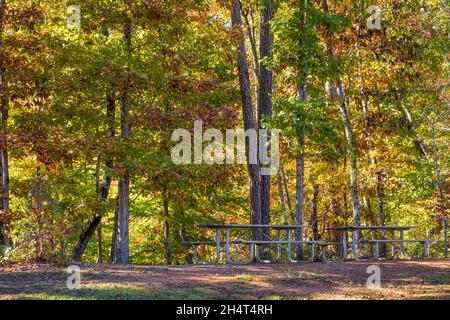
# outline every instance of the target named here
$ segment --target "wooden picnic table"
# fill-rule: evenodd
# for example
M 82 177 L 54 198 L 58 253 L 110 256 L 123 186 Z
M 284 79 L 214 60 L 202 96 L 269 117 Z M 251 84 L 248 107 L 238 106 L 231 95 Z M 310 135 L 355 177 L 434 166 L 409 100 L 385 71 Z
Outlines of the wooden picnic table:
M 226 262 L 230 264 L 240 263 L 239 262 L 233 261 L 230 255 L 230 248 L 231 244 L 250 244 L 250 261 L 256 258 L 259 259 L 257 244 L 275 244 L 278 246 L 277 253 L 277 259 L 280 259 L 282 254 L 282 244 L 287 244 L 287 253 L 290 260 L 292 260 L 291 245 L 295 243 L 291 241 L 292 231 L 306 227 L 303 225 L 277 225 L 255 224 L 203 224 L 198 227 L 215 230 L 216 236 L 215 244 L 216 248 L 216 258 L 213 263 L 217 263 L 220 261 L 221 253 L 225 252 Z M 248 241 L 242 240 L 244 237 L 252 233 L 255 231 L 261 235 L 264 240 L 260 241 Z M 265 234 L 261 229 L 272 229 L 277 231 L 277 240 L 272 239 L 269 235 Z M 236 238 L 232 240 L 231 237 L 231 231 L 237 229 L 242 229 L 245 231 Z M 225 229 L 225 248 L 222 248 L 221 233 Z M 286 241 L 282 241 L 282 232 L 286 231 Z M 297 241 L 297 245 L 301 243 Z
M 353 259 L 360 260 L 357 256 L 357 249 L 358 245 L 364 241 L 365 235 L 363 234 L 358 240 L 357 234 L 367 230 L 371 233 L 378 231 L 391 231 L 391 240 L 380 239 L 379 241 L 391 242 L 394 249 L 394 242 L 400 242 L 401 246 L 402 253 L 404 256 L 404 245 L 405 241 L 404 236 L 404 232 L 419 227 L 415 226 L 342 226 L 340 227 L 336 227 L 326 228 L 329 230 L 342 231 L 342 236 L 343 254 L 342 259 L 346 260 L 348 255 L 347 242 L 347 233 L 351 231 L 352 243 L 351 242 L 352 247 L 351 250 L 353 255 Z M 395 235 L 395 231 L 400 231 L 400 240 L 396 240 Z

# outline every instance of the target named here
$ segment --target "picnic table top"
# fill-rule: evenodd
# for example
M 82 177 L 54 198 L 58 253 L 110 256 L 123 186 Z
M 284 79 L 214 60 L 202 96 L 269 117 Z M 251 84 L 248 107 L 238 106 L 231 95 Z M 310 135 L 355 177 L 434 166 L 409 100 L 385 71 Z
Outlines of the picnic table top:
M 203 225 L 199 225 L 199 227 L 204 228 L 221 229 L 221 228 L 225 229 L 238 228 L 246 228 L 250 229 L 255 228 L 261 228 L 282 229 L 295 229 L 303 227 L 305 227 L 305 225 L 276 225 L 254 224 L 201 224 Z
M 419 228 L 416 226 L 343 226 L 341 227 L 331 227 L 326 229 L 331 230 L 339 230 L 343 231 L 362 230 L 408 230 L 416 228 Z

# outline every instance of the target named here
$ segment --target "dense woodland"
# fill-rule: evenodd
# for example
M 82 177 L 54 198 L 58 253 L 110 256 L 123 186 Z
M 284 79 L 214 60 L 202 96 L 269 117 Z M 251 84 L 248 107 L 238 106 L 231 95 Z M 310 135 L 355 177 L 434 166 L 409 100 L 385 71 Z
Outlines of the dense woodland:
M 308 225 L 296 238 L 335 240 L 326 228 L 351 224 L 374 225 L 417 225 L 413 236 L 438 240 L 431 253 L 436 258 L 445 256 L 446 219 L 450 213 L 449 96 L 449 2 L 436 0 L 56 0 L 0 0 L 0 154 L 1 158 L 0 261 L 7 262 L 30 259 L 63 263 L 72 259 L 95 263 L 174 264 L 191 262 L 190 251 L 182 241 L 207 237 L 196 225 L 209 222 L 244 223 L 296 223 Z M 263 176 L 258 165 L 177 165 L 171 160 L 172 132 L 179 127 L 193 130 L 195 120 L 202 120 L 204 128 L 257 128 L 280 129 L 281 166 L 277 175 Z M 380 6 L 381 28 L 368 28 L 371 5 Z M 76 10 L 67 10 L 72 4 L 80 8 L 80 29 L 70 23 Z

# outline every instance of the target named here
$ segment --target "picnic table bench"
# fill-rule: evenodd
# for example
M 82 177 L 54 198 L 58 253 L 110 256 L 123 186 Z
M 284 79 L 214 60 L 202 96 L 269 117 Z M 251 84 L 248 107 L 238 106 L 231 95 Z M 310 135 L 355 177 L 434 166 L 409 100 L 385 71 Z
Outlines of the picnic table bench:
M 343 252 L 342 261 L 347 258 L 349 251 L 351 250 L 353 257 L 356 261 L 361 260 L 357 255 L 358 245 L 365 243 L 374 244 L 376 249 L 376 258 L 380 258 L 380 244 L 389 243 L 392 245 L 392 251 L 395 255 L 396 244 L 400 244 L 400 249 L 403 257 L 405 254 L 405 243 L 413 243 L 415 242 L 423 244 L 424 248 L 424 252 L 423 256 L 427 257 L 427 244 L 434 241 L 421 239 L 415 240 L 405 240 L 404 236 L 404 232 L 419 227 L 415 226 L 343 226 L 341 227 L 337 227 L 327 228 L 330 230 L 338 231 L 342 232 L 342 240 Z M 382 232 L 381 238 L 375 239 L 366 239 L 367 235 L 363 234 L 363 231 L 370 233 Z M 346 236 L 348 232 L 351 232 L 351 237 L 352 241 L 350 250 L 348 248 L 347 238 Z M 385 236 L 386 231 L 391 233 L 391 238 L 386 240 Z M 400 239 L 395 238 L 395 232 L 400 231 Z M 359 232 L 362 237 L 357 237 Z
M 292 258 L 292 245 L 301 245 L 306 244 L 311 245 L 312 259 L 314 259 L 317 245 L 322 247 L 326 244 L 321 241 L 291 241 L 292 231 L 306 226 L 302 225 L 285 225 L 243 224 L 204 224 L 199 227 L 214 230 L 216 234 L 216 241 L 204 241 L 184 242 L 185 245 L 193 247 L 194 251 L 194 261 L 198 264 L 216 264 L 220 262 L 221 254 L 225 253 L 226 262 L 230 264 L 237 264 L 248 263 L 253 261 L 264 262 L 266 263 L 271 261 L 261 259 L 258 245 L 277 245 L 277 253 L 276 260 L 280 260 L 282 256 L 283 251 L 287 252 L 289 262 L 298 262 Z M 230 247 L 235 244 L 249 245 L 250 249 L 249 262 L 243 262 L 235 261 L 231 258 L 230 251 Z M 201 245 L 216 245 L 216 256 L 214 261 L 210 262 L 200 262 L 198 255 L 198 247 Z M 262 231 L 264 229 L 272 229 L 277 231 L 277 239 L 273 239 Z M 254 233 L 259 234 L 263 240 L 245 240 L 244 237 L 252 235 Z M 231 230 L 241 229 L 244 232 L 234 239 L 231 239 Z M 221 241 L 221 232 L 225 230 L 225 241 Z M 282 236 L 283 230 L 286 234 L 286 240 L 282 240 Z M 287 245 L 286 251 L 282 245 Z M 322 250 L 323 257 L 326 254 Z
M 396 248 L 393 243 L 400 243 L 400 248 L 402 256 L 406 255 L 405 254 L 405 249 L 404 244 L 407 243 L 419 243 L 423 245 L 423 258 L 426 258 L 428 255 L 428 245 L 429 243 L 433 243 L 436 241 L 432 240 L 423 239 L 411 240 L 391 240 L 378 239 L 376 240 L 367 240 L 366 242 L 370 243 L 371 244 L 375 244 L 376 255 L 375 258 L 379 258 L 380 256 L 380 244 L 385 243 L 391 243 L 392 245 L 393 255 Z

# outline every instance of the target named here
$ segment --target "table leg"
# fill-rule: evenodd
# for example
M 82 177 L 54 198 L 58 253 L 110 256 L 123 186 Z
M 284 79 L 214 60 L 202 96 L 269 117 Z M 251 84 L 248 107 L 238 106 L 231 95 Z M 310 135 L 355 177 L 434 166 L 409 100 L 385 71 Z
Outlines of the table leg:
M 391 242 L 392 250 L 392 257 L 395 258 L 395 242 Z M 392 233 L 392 240 L 395 240 L 395 230 L 393 230 Z
M 423 243 L 423 250 L 424 248 L 423 253 L 423 257 L 424 259 L 427 258 L 428 254 L 427 246 L 427 242 L 425 240 Z
M 405 255 L 405 250 L 404 235 L 404 230 L 401 230 L 401 249 L 402 259 Z
M 345 261 L 347 257 L 347 244 L 346 233 L 344 230 L 342 233 L 342 239 L 343 249 L 342 260 Z
M 227 228 L 226 231 L 226 245 L 225 249 L 226 255 L 226 260 L 228 264 L 231 264 L 232 262 L 230 255 L 230 229 Z
M 221 251 L 221 244 L 220 229 L 216 229 L 216 258 L 215 262 L 217 265 L 220 261 Z
M 354 230 L 352 230 L 352 247 L 353 259 L 357 259 L 357 253 L 356 255 L 357 248 L 356 231 Z
M 311 262 L 314 262 L 315 256 L 315 243 L 312 243 L 311 248 Z
M 250 249 L 250 263 L 253 263 L 254 262 L 256 258 L 255 253 L 255 244 L 250 244 L 249 251 Z
M 291 245 L 291 231 L 289 228 L 287 231 L 287 248 L 288 260 L 293 263 L 298 262 L 292 258 Z
M 279 242 L 277 248 L 277 261 L 280 261 L 282 256 L 282 247 L 281 243 L 282 239 L 282 234 L 280 229 L 278 229 L 278 240 Z

